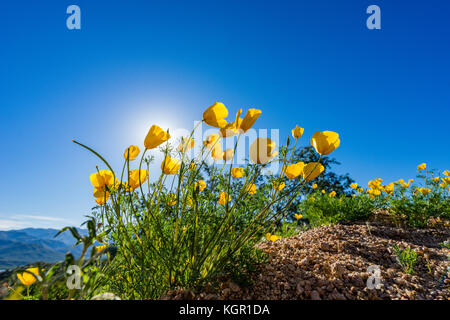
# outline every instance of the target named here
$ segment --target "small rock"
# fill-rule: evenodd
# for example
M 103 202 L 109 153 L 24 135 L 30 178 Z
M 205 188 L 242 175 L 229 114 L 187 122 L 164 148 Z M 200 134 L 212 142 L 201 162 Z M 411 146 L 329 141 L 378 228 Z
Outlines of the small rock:
M 182 294 L 183 300 L 194 300 L 195 296 L 196 295 L 192 292 L 194 291 L 188 290 L 184 290 Z
M 302 285 L 299 283 L 297 286 L 296 291 L 298 295 L 299 295 L 303 294 L 304 290 Z
M 231 290 L 231 291 L 235 292 L 235 293 L 240 291 L 240 287 L 236 284 L 234 282 L 230 282 L 229 286 Z
M 334 277 L 335 276 L 337 278 L 341 278 L 342 276 L 348 272 L 344 265 L 338 262 L 336 262 L 331 265 L 331 271 Z
M 312 300 L 322 300 L 319 294 L 316 290 L 312 290 L 314 291 L 311 291 L 310 296 Z
M 227 297 L 231 294 L 231 290 L 230 288 L 226 288 L 222 291 L 222 295 L 225 297 Z
M 120 297 L 117 296 L 112 293 L 104 293 L 95 296 L 90 299 L 93 300 L 121 300 Z

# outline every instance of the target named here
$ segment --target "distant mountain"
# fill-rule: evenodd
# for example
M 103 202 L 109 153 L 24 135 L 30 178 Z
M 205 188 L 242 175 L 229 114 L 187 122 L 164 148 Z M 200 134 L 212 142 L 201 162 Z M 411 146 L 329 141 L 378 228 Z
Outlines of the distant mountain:
M 72 246 L 73 245 L 75 241 L 73 237 L 69 231 L 63 232 L 56 238 L 53 237 L 59 232 L 59 230 L 53 229 L 31 228 L 28 228 L 24 229 L 18 230 L 32 236 L 36 238 L 50 240 L 57 240 L 64 243 L 68 246 Z M 76 229 L 79 231 L 80 235 L 86 235 L 88 230 L 84 229 L 78 229 L 80 228 Z
M 68 231 L 54 237 L 59 230 L 53 229 L 31 228 L 26 229 L 5 231 L 0 231 L 0 269 L 8 269 L 36 262 L 56 262 L 64 259 L 65 254 L 69 251 L 77 257 L 81 255 L 81 245 L 73 247 L 75 240 Z M 79 229 L 80 234 L 85 235 L 88 231 L 84 229 Z

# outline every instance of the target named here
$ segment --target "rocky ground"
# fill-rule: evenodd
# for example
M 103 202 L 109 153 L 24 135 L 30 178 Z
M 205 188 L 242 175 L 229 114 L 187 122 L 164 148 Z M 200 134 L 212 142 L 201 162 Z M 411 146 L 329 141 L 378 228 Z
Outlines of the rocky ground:
M 269 254 L 269 262 L 263 265 L 258 273 L 254 275 L 254 286 L 241 288 L 233 282 L 227 281 L 221 285 L 219 291 L 208 291 L 195 294 L 191 291 L 181 290 L 171 291 L 161 299 L 334 299 L 338 300 L 355 299 L 450 299 L 450 277 L 447 273 L 450 250 L 442 248 L 438 244 L 450 239 L 450 229 L 416 229 L 398 228 L 374 222 L 369 224 L 345 224 L 315 228 L 304 232 L 296 236 L 272 242 L 263 242 L 258 246 Z M 404 248 L 409 247 L 418 253 L 418 261 L 412 275 L 405 273 L 397 261 L 393 248 L 394 244 Z M 378 289 L 369 289 L 367 283 L 377 285 L 376 274 L 371 273 L 369 267 L 380 270 L 380 284 Z

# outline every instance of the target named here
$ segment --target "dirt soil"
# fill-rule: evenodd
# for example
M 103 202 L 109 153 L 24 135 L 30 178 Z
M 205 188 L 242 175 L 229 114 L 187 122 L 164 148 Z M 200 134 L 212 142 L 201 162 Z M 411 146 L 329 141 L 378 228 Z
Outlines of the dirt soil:
M 202 292 L 197 294 L 187 290 L 174 290 L 165 295 L 161 299 L 311 299 L 315 300 L 326 299 L 340 300 L 353 299 L 431 299 L 450 300 L 450 277 L 448 273 L 450 250 L 442 248 L 438 244 L 450 239 L 450 229 L 418 229 L 398 228 L 373 222 L 368 225 L 363 223 L 359 224 L 344 224 L 314 228 L 293 237 L 282 239 L 275 242 L 263 242 L 257 245 L 269 255 L 269 262 L 261 266 L 260 271 L 253 276 L 254 285 L 243 288 L 230 281 L 222 283 L 218 292 Z M 413 274 L 405 273 L 397 260 L 393 248 L 394 244 L 404 249 L 409 247 L 417 252 L 418 258 Z M 378 278 L 376 269 L 380 271 Z M 370 267 L 376 270 L 371 272 Z

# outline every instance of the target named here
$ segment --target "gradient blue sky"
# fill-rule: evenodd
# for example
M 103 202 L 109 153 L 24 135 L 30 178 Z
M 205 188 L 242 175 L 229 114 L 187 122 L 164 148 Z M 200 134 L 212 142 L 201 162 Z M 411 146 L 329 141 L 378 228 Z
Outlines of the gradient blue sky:
M 0 80 L 1 140 L 0 229 L 33 226 L 59 227 L 68 224 L 79 224 L 94 205 L 89 175 L 100 162 L 70 141 L 75 139 L 94 147 L 118 168 L 125 148 L 131 144 L 143 145 L 143 138 L 152 123 L 179 128 L 189 128 L 214 101 L 222 101 L 233 113 L 239 108 L 257 107 L 263 110 L 256 128 L 280 128 L 283 140 L 297 123 L 305 128 L 304 145 L 316 130 L 331 130 L 341 133 L 341 147 L 332 155 L 343 163 L 337 171 L 350 174 L 358 183 L 366 185 L 369 179 L 380 177 L 387 181 L 414 177 L 417 164 L 427 162 L 431 168 L 450 169 L 449 127 L 450 111 L 450 25 L 448 21 L 450 2 L 438 0 L 426 1 L 273 1 L 218 0 L 200 1 L 110 1 L 98 0 L 48 1 L 28 1 L 14 0 L 0 4 Z M 66 28 L 66 7 L 71 4 L 80 5 L 82 14 L 82 30 L 71 31 Z M 365 9 L 372 4 L 380 5 L 382 16 L 382 30 L 367 30 Z

